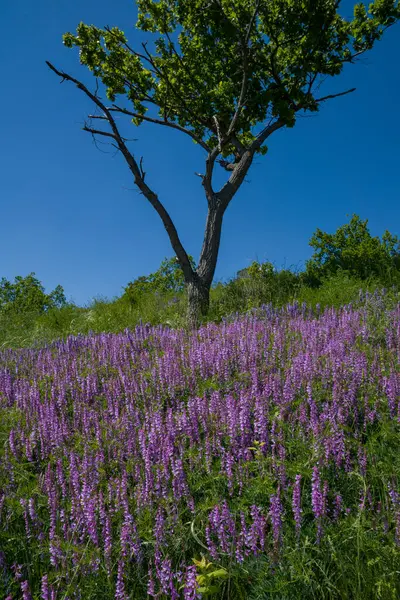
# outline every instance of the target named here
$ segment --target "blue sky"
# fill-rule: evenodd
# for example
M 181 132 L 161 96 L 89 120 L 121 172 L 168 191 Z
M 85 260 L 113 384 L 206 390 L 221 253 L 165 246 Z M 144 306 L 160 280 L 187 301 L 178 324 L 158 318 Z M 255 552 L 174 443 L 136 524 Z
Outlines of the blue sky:
M 156 213 L 137 192 L 122 157 L 100 152 L 94 146 L 90 135 L 81 130 L 82 123 L 92 106 L 72 84 L 61 84 L 45 64 L 46 60 L 91 84 L 91 79 L 79 64 L 77 53 L 62 47 L 61 36 L 66 31 L 74 31 L 78 22 L 119 26 L 127 33 L 132 44 L 138 39 L 134 27 L 136 11 L 133 0 L 119 0 L 113 3 L 103 0 L 40 0 L 14 0 L 0 3 L 0 19 L 3 24 L 0 46 L 2 93 L 0 97 L 2 144 L 0 188 L 1 227 L 0 246 L 0 275 L 9 278 L 34 271 L 49 291 L 59 283 L 64 286 L 67 297 L 82 305 L 99 296 L 110 298 L 120 294 L 123 286 L 136 277 L 156 270 L 164 257 L 173 255 L 168 240 Z M 400 199 L 399 167 L 400 149 L 400 123 L 398 112 L 400 89 L 399 51 L 400 25 L 393 27 L 371 53 L 324 88 L 327 93 L 356 86 L 357 92 L 325 104 L 317 117 L 300 119 L 294 129 L 277 132 L 270 139 L 268 156 L 257 158 L 248 178 L 226 213 L 216 279 L 227 279 L 254 260 L 272 260 L 278 266 L 301 266 L 310 255 L 308 241 L 316 227 L 333 232 L 353 212 L 369 220 L 372 232 L 377 235 L 387 229 L 399 235 Z M 197 259 L 201 245 L 206 209 L 200 179 L 193 174 L 204 165 L 203 153 L 184 135 L 148 124 L 137 130 L 132 125 L 133 150 L 144 157 L 147 177 L 172 215 L 187 251 Z M 345 13 L 351 11 L 352 1 L 342 3 Z

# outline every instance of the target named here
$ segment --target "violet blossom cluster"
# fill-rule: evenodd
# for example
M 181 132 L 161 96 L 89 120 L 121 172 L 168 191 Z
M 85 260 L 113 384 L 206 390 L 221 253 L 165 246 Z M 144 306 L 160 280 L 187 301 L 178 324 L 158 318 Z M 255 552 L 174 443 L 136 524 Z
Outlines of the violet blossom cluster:
M 17 505 L 29 549 L 39 546 L 48 558 L 37 593 L 45 600 L 57 599 L 56 581 L 73 577 L 99 577 L 105 572 L 116 600 L 129 599 L 133 579 L 146 587 L 148 596 L 197 599 L 196 569 L 192 564 L 197 542 L 190 532 L 190 524 L 196 523 L 198 538 L 210 561 L 243 563 L 248 557 L 264 554 L 274 560 L 284 549 L 286 532 L 298 541 L 303 533 L 305 506 L 313 516 L 315 540 L 322 541 L 325 524 L 334 523 L 349 516 L 348 500 L 328 477 L 329 471 L 347 478 L 356 470 L 365 479 L 370 465 L 364 440 L 368 429 L 385 419 L 397 427 L 400 421 L 400 308 L 391 313 L 384 354 L 374 345 L 364 350 L 371 334 L 362 309 L 352 307 L 315 313 L 296 303 L 281 310 L 265 307 L 246 316 L 204 326 L 195 333 L 145 325 L 119 333 L 71 337 L 39 349 L 3 350 L 0 354 L 0 411 L 13 411 L 15 418 L 7 434 L 0 475 L 0 528 Z M 16 464 L 27 463 L 36 475 L 41 501 L 31 494 L 19 498 Z M 394 482 L 389 486 L 390 508 L 398 543 L 400 535 L 400 504 Z M 24 565 L 20 565 L 18 582 L 26 600 L 32 593 Z M 296 445 L 307 448 L 310 460 L 298 475 L 301 455 L 296 456 Z M 179 539 L 179 561 L 174 553 L 174 539 Z M 373 497 L 362 509 L 375 510 Z M 257 500 L 250 496 L 256 486 Z M 295 472 L 289 465 L 297 460 Z

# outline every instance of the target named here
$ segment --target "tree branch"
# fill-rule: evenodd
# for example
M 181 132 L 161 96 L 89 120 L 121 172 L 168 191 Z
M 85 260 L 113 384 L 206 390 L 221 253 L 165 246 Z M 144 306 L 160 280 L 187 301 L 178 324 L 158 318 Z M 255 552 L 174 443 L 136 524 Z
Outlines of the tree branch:
M 215 204 L 215 193 L 212 184 L 212 179 L 215 162 L 220 152 L 219 147 L 215 147 L 208 155 L 206 161 L 206 172 L 203 178 L 203 185 L 205 190 L 208 203 L 209 207 Z
M 208 127 L 207 122 L 203 119 L 191 111 L 187 104 L 185 99 L 177 92 L 175 88 L 171 83 L 168 77 L 158 68 L 146 47 L 146 43 L 142 43 L 142 46 L 150 62 L 160 78 L 165 80 L 170 87 L 173 92 L 175 96 L 182 104 L 185 109 L 192 117 L 196 121 L 206 127 Z
M 256 19 L 257 15 L 260 5 L 260 0 L 257 0 L 256 3 L 255 8 L 249 23 L 246 34 L 245 41 L 245 45 L 247 46 L 250 39 L 251 31 L 251 30 Z
M 153 65 L 151 61 L 150 61 L 148 57 L 134 50 L 127 42 L 123 42 L 122 45 L 133 55 L 145 61 L 151 66 L 153 67 Z M 109 26 L 107 26 L 103 29 L 115 37 L 114 33 Z M 157 72 L 152 69 L 148 70 L 154 74 Z
M 83 128 L 82 129 L 87 132 L 89 132 L 94 135 L 101 135 L 107 137 L 109 137 L 115 140 L 116 140 L 116 138 L 114 134 L 112 133 L 99 130 L 93 129 L 89 127 L 85 124 Z
M 242 109 L 244 104 L 248 86 L 248 45 L 251 33 L 251 30 L 257 15 L 259 8 L 260 4 L 260 0 L 257 0 L 256 5 L 248 26 L 244 42 L 243 49 L 243 75 L 242 80 L 241 89 L 236 110 L 231 122 L 228 128 L 227 134 L 228 138 L 234 131 Z
M 102 111 L 106 117 L 112 129 L 112 133 L 107 135 L 114 138 L 120 151 L 123 155 L 134 177 L 135 184 L 157 212 L 162 221 L 169 238 L 174 251 L 179 261 L 185 276 L 186 282 L 193 279 L 194 273 L 188 255 L 183 247 L 174 224 L 168 212 L 158 198 L 157 194 L 145 183 L 143 171 L 127 147 L 124 140 L 119 131 L 112 114 L 102 101 L 87 88 L 83 83 L 64 72 L 60 71 L 53 66 L 50 62 L 46 61 L 47 66 L 64 81 L 67 80 L 72 82 L 92 100 Z M 98 132 L 103 136 L 106 132 Z
M 239 189 L 245 178 L 252 163 L 256 149 L 254 145 L 257 140 L 255 140 L 249 149 L 245 150 L 238 163 L 237 163 L 228 180 L 217 194 L 217 202 L 219 207 L 222 211 L 224 213 L 233 197 Z
M 353 92 L 356 91 L 356 88 L 351 88 L 351 89 L 335 94 L 328 95 L 326 96 L 315 100 L 315 102 L 319 103 L 327 100 L 343 96 Z
M 250 147 L 250 151 L 254 152 L 259 149 L 268 137 L 277 130 L 285 126 L 284 122 L 278 120 L 271 124 L 270 124 L 263 129 L 257 137 L 252 143 Z
M 114 104 L 109 110 L 111 112 L 119 112 L 123 114 L 128 115 L 134 118 L 139 118 L 144 120 L 144 121 L 176 129 L 188 135 L 189 136 L 204 149 L 208 152 L 210 152 L 209 146 L 198 136 L 193 132 L 177 124 L 167 120 L 163 120 L 151 117 L 130 111 Z

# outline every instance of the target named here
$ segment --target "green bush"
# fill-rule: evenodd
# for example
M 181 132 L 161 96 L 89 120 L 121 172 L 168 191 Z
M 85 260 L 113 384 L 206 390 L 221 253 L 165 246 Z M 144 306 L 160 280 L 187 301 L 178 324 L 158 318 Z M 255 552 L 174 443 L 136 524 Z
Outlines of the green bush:
M 63 288 L 59 284 L 50 294 L 46 294 L 44 288 L 39 280 L 35 277 L 35 273 L 31 273 L 25 277 L 20 276 L 16 276 L 13 283 L 3 277 L 0 281 L 0 313 L 42 313 L 53 308 L 60 308 L 66 305 L 66 300 Z
M 353 277 L 363 280 L 371 278 L 377 278 L 383 283 L 393 283 L 398 282 L 400 265 L 400 240 L 389 232 L 385 231 L 381 239 L 377 237 L 372 237 L 368 227 L 368 220 L 362 221 L 358 215 L 353 215 L 349 223 L 342 225 L 333 235 L 317 229 L 308 244 L 314 249 L 314 254 L 306 264 L 306 276 L 310 285 L 318 286 L 328 277 L 334 275 L 339 271 L 345 271 Z

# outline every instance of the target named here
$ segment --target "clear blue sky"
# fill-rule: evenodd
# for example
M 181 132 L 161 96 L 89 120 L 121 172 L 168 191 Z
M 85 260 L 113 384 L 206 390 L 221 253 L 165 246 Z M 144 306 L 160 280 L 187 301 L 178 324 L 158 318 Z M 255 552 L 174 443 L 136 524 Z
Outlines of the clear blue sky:
M 72 0 L 14 0 L 0 2 L 0 18 L 3 25 L 0 39 L 2 155 L 0 185 L 1 228 L 0 243 L 0 275 L 9 278 L 34 271 L 48 290 L 61 283 L 68 298 L 84 305 L 94 297 L 119 295 L 128 281 L 157 269 L 163 257 L 172 255 L 169 242 L 155 212 L 137 192 L 122 157 L 101 153 L 94 147 L 90 135 L 80 130 L 82 122 L 92 106 L 71 83 L 61 84 L 45 64 L 45 59 L 91 84 L 91 78 L 79 64 L 77 53 L 62 46 L 61 37 L 65 31 L 74 31 L 78 22 L 121 26 L 134 44 L 136 8 L 133 1 Z M 326 103 L 317 117 L 301 119 L 294 129 L 278 132 L 270 139 L 268 156 L 258 158 L 248 178 L 226 214 L 216 279 L 226 279 L 254 260 L 271 260 L 278 266 L 300 266 L 310 256 L 309 239 L 316 227 L 333 231 L 353 212 L 369 219 L 372 232 L 380 235 L 386 228 L 399 235 L 400 199 L 400 128 L 399 109 L 400 83 L 400 25 L 389 30 L 383 40 L 358 65 L 347 68 L 342 76 L 323 89 L 328 93 L 357 86 L 357 93 Z M 132 137 L 138 138 L 133 150 L 144 157 L 147 177 L 174 218 L 186 250 L 198 259 L 206 211 L 200 180 L 193 172 L 202 170 L 203 154 L 186 136 L 148 124 L 137 130 L 132 125 Z M 342 5 L 345 12 L 351 11 L 352 2 L 346 0 Z

